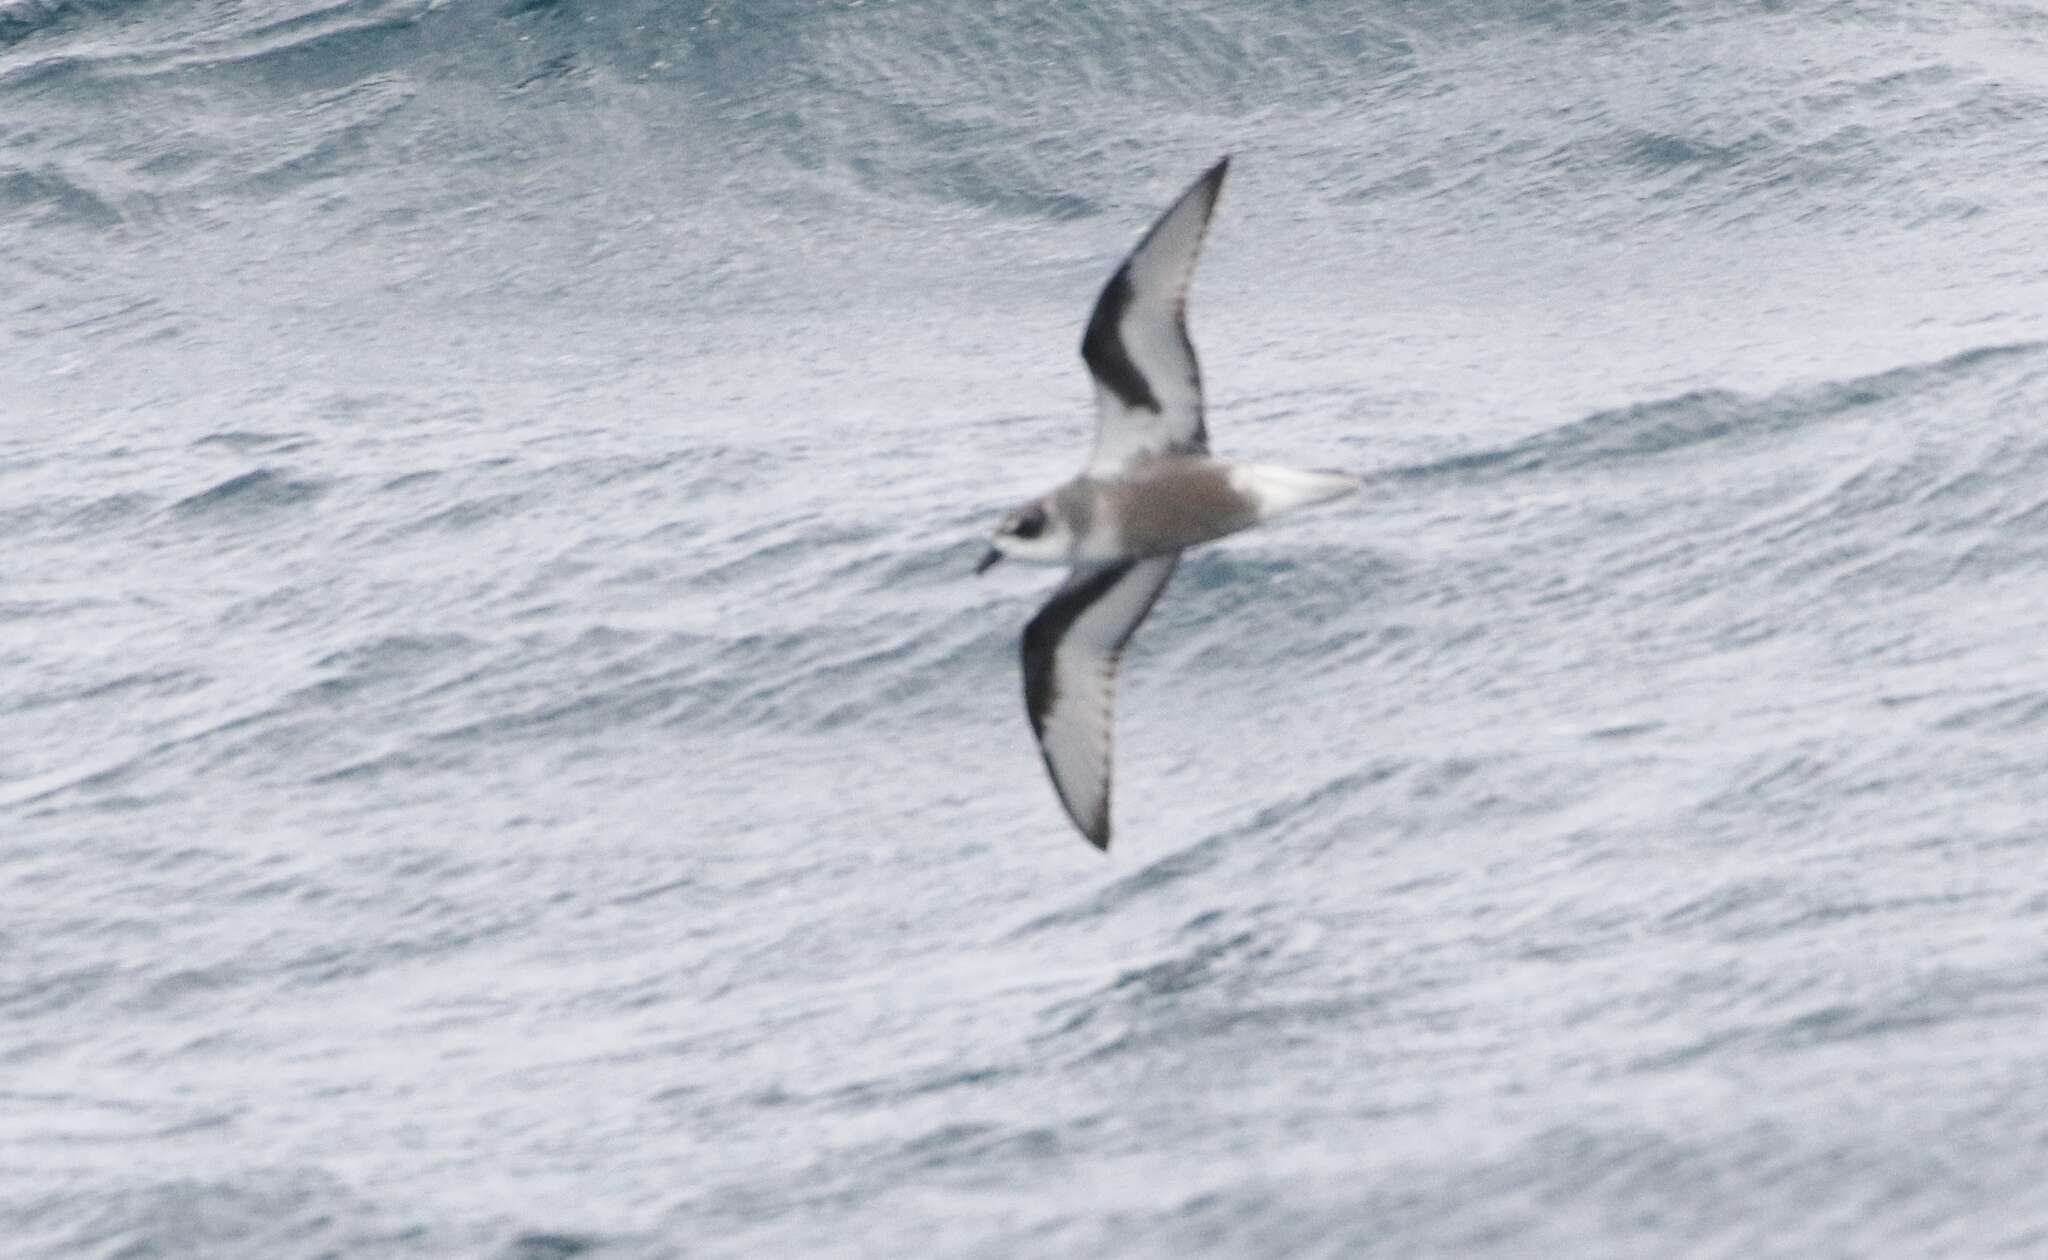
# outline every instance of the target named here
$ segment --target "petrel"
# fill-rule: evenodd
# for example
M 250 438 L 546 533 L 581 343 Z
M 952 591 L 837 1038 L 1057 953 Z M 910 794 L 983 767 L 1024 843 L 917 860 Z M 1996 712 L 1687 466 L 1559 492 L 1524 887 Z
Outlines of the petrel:
M 1111 838 L 1112 712 L 1117 668 L 1122 651 L 1171 578 L 1183 549 L 1249 527 L 1289 510 L 1338 497 L 1359 488 L 1359 478 L 1339 472 L 1305 471 L 1219 459 L 1209 455 L 1199 371 L 1184 317 L 1188 287 L 1229 162 L 1227 156 L 1198 178 L 1153 225 L 1101 291 L 1085 330 L 1080 352 L 1094 380 L 1098 424 L 1092 454 L 1082 474 L 1006 515 L 975 571 L 979 574 L 1003 558 L 1072 566 L 1066 580 L 1026 626 L 1021 645 L 1025 707 L 1055 790 L 1072 823 L 1097 847 L 1106 851 Z

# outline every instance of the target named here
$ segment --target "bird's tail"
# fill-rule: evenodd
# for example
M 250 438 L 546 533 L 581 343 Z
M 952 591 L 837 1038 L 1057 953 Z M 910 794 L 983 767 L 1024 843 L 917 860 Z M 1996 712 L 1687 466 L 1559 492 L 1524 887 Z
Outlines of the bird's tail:
M 1362 483 L 1361 477 L 1342 472 L 1300 470 L 1264 465 L 1239 465 L 1231 471 L 1237 490 L 1252 497 L 1258 505 L 1260 519 L 1268 519 L 1279 514 L 1346 495 L 1358 489 Z

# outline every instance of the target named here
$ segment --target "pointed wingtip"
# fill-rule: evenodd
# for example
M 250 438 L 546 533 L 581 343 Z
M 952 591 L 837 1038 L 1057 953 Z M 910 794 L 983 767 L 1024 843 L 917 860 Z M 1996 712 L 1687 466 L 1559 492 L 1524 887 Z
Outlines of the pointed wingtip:
M 1100 851 L 1106 853 L 1109 849 L 1112 831 L 1109 799 L 1106 791 L 1096 811 L 1085 818 L 1062 791 L 1060 795 L 1061 803 L 1074 827 L 1088 842 Z

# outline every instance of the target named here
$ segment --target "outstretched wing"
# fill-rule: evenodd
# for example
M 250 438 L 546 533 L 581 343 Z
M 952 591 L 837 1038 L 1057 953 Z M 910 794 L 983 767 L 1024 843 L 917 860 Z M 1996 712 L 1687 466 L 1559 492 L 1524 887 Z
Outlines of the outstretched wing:
M 1026 708 L 1054 786 L 1070 818 L 1092 843 L 1106 851 L 1110 838 L 1113 705 L 1117 666 L 1124 647 L 1172 576 L 1180 556 L 1176 552 L 1139 561 L 1079 567 L 1028 624 L 1021 641 Z
M 1227 156 L 1207 171 L 1156 222 L 1101 292 L 1085 333 L 1080 351 L 1096 383 L 1099 428 L 1088 472 L 1097 477 L 1113 477 L 1138 456 L 1163 452 L 1199 453 L 1207 450 L 1199 369 L 1185 326 L 1185 298 L 1203 237 L 1229 164 Z

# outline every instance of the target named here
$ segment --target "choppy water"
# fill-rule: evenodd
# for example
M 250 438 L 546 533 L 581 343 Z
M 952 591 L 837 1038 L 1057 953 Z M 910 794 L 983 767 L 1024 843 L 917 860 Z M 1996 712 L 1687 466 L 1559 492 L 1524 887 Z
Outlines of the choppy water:
M 675 1255 L 1970 1256 L 2048 1253 L 2048 235 L 2048 18 L 2026 3 L 1742 3 L 1012 4 L 452 0 L 0 0 L 0 1236 L 18 1257 L 649 1257 Z M 1091 418 L 1074 343 L 1105 271 L 1184 181 L 1224 151 L 1237 158 L 1194 298 L 1220 451 L 1369 473 L 1365 495 L 1195 553 L 1131 650 L 1121 698 L 1118 846 L 1106 861 L 1069 831 L 1042 779 L 1018 700 L 1013 638 L 1053 577 L 1015 566 L 967 576 L 993 516 L 1079 463 Z

